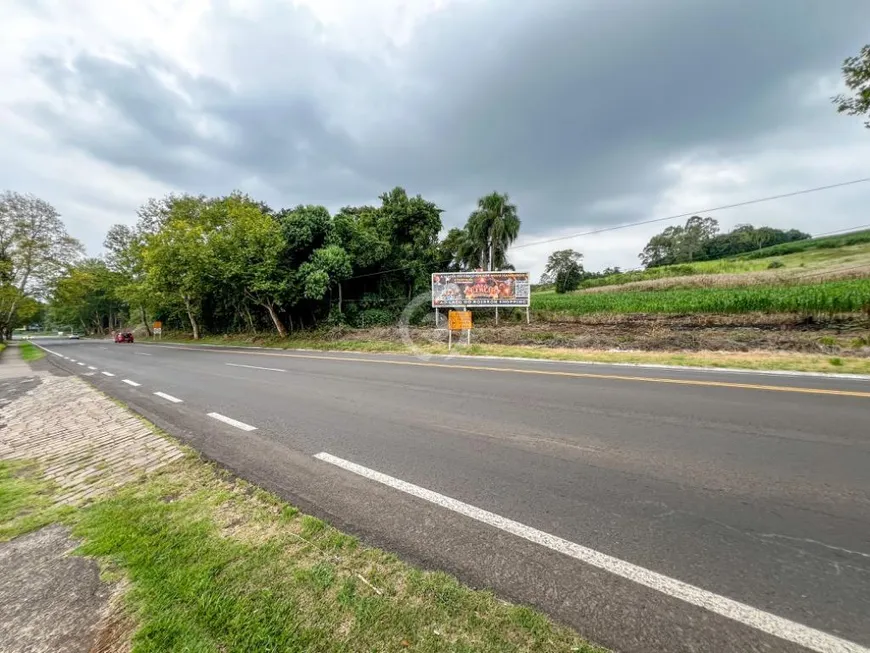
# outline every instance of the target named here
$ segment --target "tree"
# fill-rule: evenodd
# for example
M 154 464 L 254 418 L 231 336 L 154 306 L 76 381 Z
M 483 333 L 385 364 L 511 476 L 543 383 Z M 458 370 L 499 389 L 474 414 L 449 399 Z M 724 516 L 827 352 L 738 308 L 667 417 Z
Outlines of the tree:
M 870 45 L 865 45 L 858 55 L 846 58 L 843 63 L 842 70 L 844 81 L 852 96 L 840 94 L 831 99 L 837 107 L 838 112 L 854 116 L 866 116 L 865 127 L 870 128 Z
M 68 267 L 82 255 L 83 249 L 80 243 L 68 234 L 59 214 L 53 206 L 43 200 L 32 195 L 23 195 L 13 192 L 0 193 L 0 285 L 2 289 L 0 296 L 0 339 L 10 336 L 11 324 L 21 301 L 28 296 L 38 298 L 46 295 L 53 281 L 63 274 Z
M 540 283 L 544 284 L 555 283 L 557 293 L 569 292 L 577 289 L 583 278 L 584 272 L 582 262 L 583 254 L 574 250 L 566 249 L 553 252 L 549 257 Z
M 719 232 L 718 221 L 708 217 L 692 216 L 687 221 L 677 242 L 678 255 L 682 262 L 693 262 L 703 250 L 706 243 Z
M 125 301 L 132 308 L 136 308 L 148 336 L 152 335 L 147 312 L 148 306 L 154 303 L 154 296 L 146 284 L 143 255 L 145 243 L 144 234 L 140 229 L 117 223 L 109 229 L 103 244 L 106 251 L 105 260 L 109 269 L 120 275 L 120 284 L 116 291 L 117 296 Z
M 102 259 L 85 259 L 70 268 L 65 275 L 57 280 L 51 292 L 51 321 L 62 327 L 80 328 L 83 332 L 103 334 L 106 330 L 116 328 L 125 318 L 125 304 L 115 293 L 123 276 L 111 270 Z
M 465 252 L 470 257 L 476 259 L 480 268 L 491 270 L 503 269 L 507 264 L 507 250 L 518 236 L 521 223 L 517 213 L 517 207 L 509 201 L 509 195 L 495 192 L 478 199 L 478 208 L 469 216 L 466 228 L 469 238 L 469 246 Z
M 652 237 L 639 256 L 644 267 L 649 268 L 672 264 L 677 262 L 679 254 L 679 245 L 683 230 L 682 226 L 670 226 L 661 233 Z
M 245 298 L 266 310 L 278 334 L 283 337 L 287 335 L 287 330 L 279 315 L 279 311 L 288 294 L 288 280 L 291 272 L 284 266 L 285 242 L 278 221 L 271 215 L 265 212 L 262 205 L 241 194 L 234 194 L 215 202 L 215 209 L 225 213 L 221 228 L 209 236 L 216 274 L 226 286 L 241 290 Z
M 168 215 L 157 231 L 146 235 L 144 255 L 144 263 L 149 285 L 154 290 L 180 299 L 192 329 L 194 339 L 199 339 L 201 334 L 199 320 L 203 296 L 215 277 L 213 270 L 214 261 L 209 241 L 209 237 L 222 218 L 222 211 L 214 211 L 214 202 L 203 197 L 181 196 L 167 198 Z

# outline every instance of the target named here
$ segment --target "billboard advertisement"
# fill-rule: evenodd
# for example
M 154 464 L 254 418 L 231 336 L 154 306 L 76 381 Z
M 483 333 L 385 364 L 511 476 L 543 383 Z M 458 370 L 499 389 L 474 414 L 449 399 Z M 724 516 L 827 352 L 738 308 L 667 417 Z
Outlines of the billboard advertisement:
M 436 308 L 447 307 L 528 307 L 530 298 L 530 274 L 526 272 L 491 272 L 478 271 L 474 272 L 460 272 L 436 273 L 432 275 L 432 306 Z

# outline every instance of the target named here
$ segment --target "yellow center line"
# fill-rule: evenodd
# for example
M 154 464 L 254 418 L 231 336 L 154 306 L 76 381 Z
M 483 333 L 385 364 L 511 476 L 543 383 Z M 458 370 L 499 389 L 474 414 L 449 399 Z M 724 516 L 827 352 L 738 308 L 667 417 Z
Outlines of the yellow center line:
M 161 345 L 147 345 L 174 349 L 225 354 L 251 355 L 332 361 L 366 363 L 403 366 L 423 367 L 535 375 L 554 376 L 576 378 L 641 382 L 710 387 L 770 391 L 792 393 L 870 398 L 870 392 L 853 391 L 728 382 L 720 381 L 708 381 L 609 374 L 547 370 L 524 369 L 475 365 L 436 363 L 420 361 L 404 361 L 344 356 L 329 356 L 256 351 L 220 350 L 196 347 Z

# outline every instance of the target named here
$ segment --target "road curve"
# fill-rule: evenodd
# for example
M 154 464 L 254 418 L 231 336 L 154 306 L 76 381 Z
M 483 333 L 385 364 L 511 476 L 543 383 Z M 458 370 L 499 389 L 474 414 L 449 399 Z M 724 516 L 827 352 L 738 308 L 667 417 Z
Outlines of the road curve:
M 599 643 L 623 651 L 805 651 L 869 653 L 870 644 L 870 381 L 486 359 L 419 359 L 409 356 L 255 350 L 44 340 L 52 365 L 83 376 L 218 462 L 341 526 L 423 565 L 446 569 L 473 585 L 488 587 L 511 599 L 535 605 Z

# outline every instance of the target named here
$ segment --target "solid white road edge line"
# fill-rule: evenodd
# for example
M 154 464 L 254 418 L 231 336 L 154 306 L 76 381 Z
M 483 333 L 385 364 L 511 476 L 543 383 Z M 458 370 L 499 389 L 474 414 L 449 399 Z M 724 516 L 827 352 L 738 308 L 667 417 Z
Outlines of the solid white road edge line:
M 252 426 L 239 421 L 211 411 L 208 416 L 225 423 L 245 431 L 250 431 L 257 430 L 257 427 Z
M 536 529 L 498 515 L 329 454 L 323 451 L 313 456 L 318 459 L 499 529 L 678 599 L 819 653 L 870 653 L 870 649 L 860 645 L 719 595 Z
M 173 403 L 182 403 L 182 400 L 162 392 L 154 392 L 153 394 L 157 396 L 167 400 Z
M 134 387 L 138 387 L 142 384 L 140 384 L 134 381 L 127 379 L 123 379 L 123 383 L 127 384 Z
M 230 366 L 244 368 L 261 370 L 279 372 L 286 372 L 286 370 L 278 368 L 261 367 L 257 366 L 239 364 L 229 363 L 225 363 L 225 365 Z
M 110 372 L 104 371 L 101 373 L 106 376 L 113 377 L 116 375 Z

